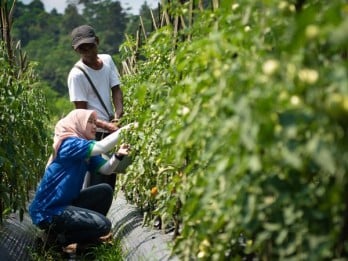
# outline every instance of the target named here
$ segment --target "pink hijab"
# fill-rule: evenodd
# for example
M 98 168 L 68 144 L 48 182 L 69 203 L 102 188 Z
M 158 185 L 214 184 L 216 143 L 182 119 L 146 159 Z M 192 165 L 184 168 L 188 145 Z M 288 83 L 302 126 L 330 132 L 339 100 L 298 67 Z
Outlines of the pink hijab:
M 86 130 L 88 121 L 91 115 L 94 115 L 95 118 L 97 118 L 97 114 L 94 110 L 80 109 L 75 109 L 70 112 L 67 116 L 58 121 L 55 127 L 55 131 L 53 147 L 54 151 L 53 155 L 50 158 L 47 164 L 47 167 L 50 162 L 54 159 L 63 140 L 69 137 L 78 137 L 82 138 L 87 139 L 86 134 Z

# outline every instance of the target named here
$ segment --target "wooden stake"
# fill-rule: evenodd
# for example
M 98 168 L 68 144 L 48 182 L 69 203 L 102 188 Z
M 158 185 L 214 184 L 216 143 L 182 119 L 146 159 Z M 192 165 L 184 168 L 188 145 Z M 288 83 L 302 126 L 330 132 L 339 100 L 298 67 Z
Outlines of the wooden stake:
M 141 16 L 139 16 L 140 20 L 140 23 L 142 28 L 142 32 L 144 36 L 145 41 L 147 41 L 147 37 L 144 25 L 143 20 Z
M 152 19 L 152 23 L 154 27 L 155 31 L 156 30 L 158 29 L 156 21 L 154 17 L 152 9 L 150 7 L 150 12 Z

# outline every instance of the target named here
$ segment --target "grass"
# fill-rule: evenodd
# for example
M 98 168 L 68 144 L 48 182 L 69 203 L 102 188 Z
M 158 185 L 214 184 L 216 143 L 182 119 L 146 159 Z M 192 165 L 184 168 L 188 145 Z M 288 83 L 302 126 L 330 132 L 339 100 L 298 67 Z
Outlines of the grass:
M 96 246 L 91 247 L 84 249 L 80 254 L 79 250 L 76 254 L 67 254 L 62 251 L 53 247 L 44 250 L 42 245 L 38 245 L 30 250 L 31 261 L 50 261 L 71 260 L 88 261 L 92 260 L 103 261 L 116 261 L 123 260 L 122 250 L 119 242 L 115 240 L 110 243 L 107 243 Z

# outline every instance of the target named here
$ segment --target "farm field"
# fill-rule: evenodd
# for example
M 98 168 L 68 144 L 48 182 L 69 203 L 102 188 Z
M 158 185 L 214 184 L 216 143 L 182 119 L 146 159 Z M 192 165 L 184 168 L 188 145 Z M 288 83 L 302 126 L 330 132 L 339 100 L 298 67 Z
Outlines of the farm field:
M 138 130 L 123 136 L 132 147 L 132 164 L 124 175 L 118 176 L 117 189 L 122 190 L 128 202 L 137 206 L 144 216 L 143 224 L 173 233 L 172 252 L 181 260 L 345 260 L 348 256 L 348 159 L 347 155 L 348 143 L 348 5 L 345 0 L 323 1 L 315 0 L 214 1 L 166 1 L 158 17 L 152 16 L 153 32 L 139 29 L 137 37 L 128 36 L 120 47 L 121 68 L 125 113 L 121 123 L 139 122 Z M 30 175 L 33 170 L 39 171 L 46 162 L 48 132 L 45 126 L 47 111 L 38 105 L 43 98 L 30 68 L 22 75 L 14 73 L 5 58 L 0 60 L 0 74 L 10 77 L 0 77 L 1 141 L 0 162 L 1 214 L 9 213 L 12 205 L 24 213 L 28 190 L 36 184 L 37 178 Z M 3 57 L 7 57 L 3 47 Z

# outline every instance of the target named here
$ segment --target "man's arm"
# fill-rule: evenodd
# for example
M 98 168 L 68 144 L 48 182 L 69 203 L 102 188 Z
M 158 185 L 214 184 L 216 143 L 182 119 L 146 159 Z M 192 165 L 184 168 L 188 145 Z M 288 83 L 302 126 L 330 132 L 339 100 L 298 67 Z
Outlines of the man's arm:
M 87 102 L 85 101 L 74 101 L 75 108 L 78 109 L 87 109 Z
M 115 109 L 115 119 L 119 119 L 122 117 L 123 113 L 123 93 L 120 87 L 120 85 L 115 85 L 117 86 L 112 87 L 112 98 Z
M 110 132 L 113 132 L 117 130 L 118 128 L 115 124 L 107 122 L 102 120 L 98 119 L 96 121 L 96 126 L 100 128 L 102 128 Z M 83 101 L 74 101 L 75 108 L 78 109 L 87 109 L 87 102 Z

